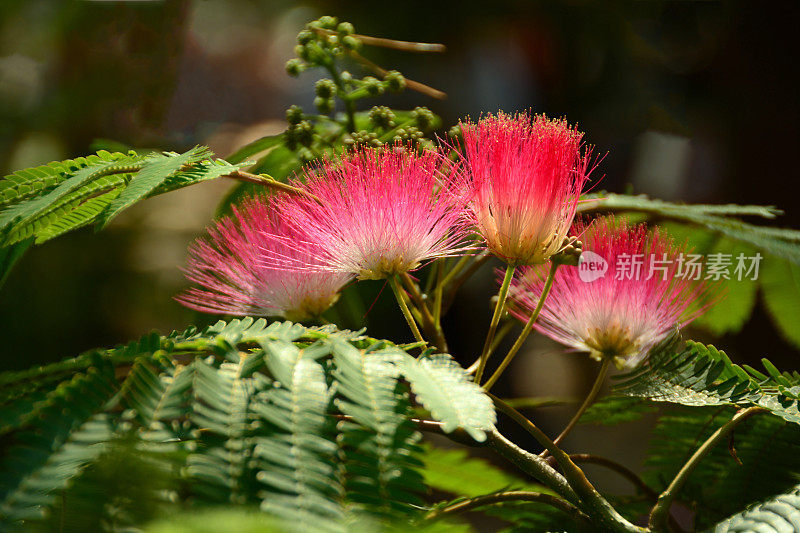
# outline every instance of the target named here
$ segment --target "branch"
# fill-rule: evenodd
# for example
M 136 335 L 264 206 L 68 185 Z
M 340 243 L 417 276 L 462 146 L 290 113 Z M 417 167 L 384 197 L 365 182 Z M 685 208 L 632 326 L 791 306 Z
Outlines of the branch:
M 562 499 L 552 495 L 533 491 L 506 491 L 474 497 L 448 506 L 443 508 L 430 511 L 424 518 L 429 521 L 439 519 L 447 515 L 467 512 L 484 506 L 507 502 L 517 501 L 543 503 L 556 508 L 574 518 L 587 522 L 589 518 L 573 505 Z
M 303 195 L 323 205 L 322 200 L 315 195 L 305 190 L 279 181 L 267 175 L 256 175 L 239 169 L 224 176 L 236 180 L 261 185 L 285 193 Z
M 620 533 L 644 533 L 646 530 L 630 523 L 615 510 L 611 505 L 593 486 L 588 480 L 583 472 L 570 458 L 566 453 L 553 443 L 549 437 L 519 412 L 492 394 L 487 392 L 494 402 L 498 410 L 510 417 L 522 427 L 550 452 L 562 470 L 564 476 L 580 499 L 579 506 L 591 516 L 598 521 L 597 525 L 602 526 L 605 530 Z
M 656 532 L 665 530 L 670 508 L 677 494 L 686 482 L 693 471 L 702 460 L 718 443 L 722 441 L 742 422 L 754 414 L 767 411 L 761 407 L 750 407 L 738 411 L 732 419 L 719 428 L 699 447 L 688 461 L 684 464 L 668 487 L 664 490 L 658 498 L 656 505 L 652 508 L 649 519 L 649 527 Z
M 419 82 L 406 78 L 405 79 L 406 87 L 431 97 L 442 100 L 447 98 L 447 94 L 444 92 Z M 382 77 L 386 75 L 388 71 L 355 51 L 350 51 L 349 53 L 351 57 L 377 74 Z
M 404 41 L 363 35 L 354 33 L 350 35 L 363 43 L 369 45 L 395 49 L 399 50 L 415 52 L 437 52 L 439 53 L 447 51 L 445 45 L 438 43 L 427 43 Z M 337 35 L 336 31 L 315 27 L 314 26 L 313 30 L 319 33 L 330 35 Z

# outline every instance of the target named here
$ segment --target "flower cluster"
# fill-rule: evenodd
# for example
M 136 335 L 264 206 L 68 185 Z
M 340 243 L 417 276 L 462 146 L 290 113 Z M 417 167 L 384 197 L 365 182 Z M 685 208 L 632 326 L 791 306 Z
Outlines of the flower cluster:
M 531 117 L 525 113 L 510 115 L 499 113 L 495 116 L 489 115 L 476 124 L 466 123 L 461 124 L 466 166 L 466 185 L 469 195 L 472 221 L 493 254 L 512 265 L 541 264 L 560 251 L 573 220 L 581 191 L 591 171 L 590 150 L 582 150 L 582 134 L 562 120 L 552 120 L 542 115 Z
M 580 266 L 561 266 L 556 273 L 552 287 L 545 301 L 535 327 L 540 332 L 563 344 L 588 353 L 598 359 L 610 357 L 619 365 L 633 365 L 646 355 L 650 348 L 665 338 L 674 329 L 683 327 L 703 312 L 709 304 L 712 286 L 703 281 L 696 282 L 676 275 L 679 267 L 676 263 L 653 267 L 650 262 L 644 262 L 642 276 L 636 278 L 601 275 L 587 278 Z M 638 254 L 657 257 L 677 255 L 686 251 L 655 230 L 649 232 L 645 225 L 629 226 L 624 220 L 606 217 L 595 220 L 588 228 L 584 221 L 577 221 L 572 231 L 584 238 L 584 254 L 599 258 L 610 272 L 616 272 L 620 258 Z M 539 266 L 521 269 L 511 288 L 511 313 L 525 322 L 540 299 L 548 270 Z M 650 268 L 668 269 L 667 276 L 650 272 Z
M 516 266 L 529 265 L 518 270 L 510 291 L 512 313 L 525 322 L 530 317 L 546 286 L 547 262 L 567 246 L 580 254 L 580 245 L 570 246 L 569 231 L 585 239 L 585 250 L 603 258 L 612 273 L 622 269 L 621 258 L 639 255 L 675 256 L 684 251 L 656 232 L 649 234 L 644 226 L 629 227 L 622 220 L 602 219 L 590 227 L 581 221 L 572 227 L 580 194 L 591 170 L 589 151 L 583 148 L 582 135 L 564 121 L 523 114 L 511 116 L 502 113 L 463 125 L 463 154 L 455 162 L 440 151 L 418 150 L 402 142 L 373 148 L 363 146 L 307 168 L 292 185 L 293 192 L 245 202 L 231 217 L 220 220 L 192 249 L 187 277 L 199 285 L 180 296 L 179 301 L 198 310 L 217 313 L 275 315 L 297 320 L 319 317 L 336 299 L 341 288 L 352 279 L 390 279 L 398 292 L 397 278 L 433 260 L 470 253 L 479 247 L 469 237 L 477 232 L 490 252 L 509 264 L 508 280 Z M 685 325 L 704 309 L 694 304 L 708 293 L 709 284 L 676 276 L 676 263 L 654 265 L 642 263 L 643 276 L 606 276 L 586 284 L 579 267 L 564 265 L 558 271 L 535 328 L 556 340 L 594 356 L 628 363 L 636 361 L 673 329 Z M 414 319 L 404 313 L 414 331 Z
M 298 262 L 310 264 L 319 253 L 317 247 L 312 245 L 305 234 L 285 223 L 264 199 L 255 198 L 244 201 L 240 207 L 234 207 L 232 215 L 221 219 L 208 229 L 206 237 L 198 240 L 190 250 L 187 277 L 202 288 L 191 288 L 176 299 L 188 307 L 205 312 L 218 314 L 280 316 L 293 320 L 303 320 L 317 317 L 336 301 L 339 291 L 349 280 L 348 276 L 339 274 L 302 272 L 289 268 L 275 268 L 265 265 L 263 260 L 265 256 L 280 257 L 287 264 Z
M 287 225 L 303 231 L 319 246 L 320 253 L 312 262 L 296 261 L 292 266 L 300 270 L 323 271 L 365 279 L 382 279 L 417 269 L 427 261 L 464 253 L 471 249 L 463 244 L 466 227 L 463 198 L 452 185 L 452 180 L 441 172 L 440 167 L 447 162 L 436 152 L 426 151 L 419 154 L 399 144 L 381 149 L 363 149 L 308 169 L 306 184 L 297 184 L 310 194 L 306 196 L 283 196 L 275 200 L 275 208 Z M 283 258 L 274 255 L 266 260 L 284 263 Z

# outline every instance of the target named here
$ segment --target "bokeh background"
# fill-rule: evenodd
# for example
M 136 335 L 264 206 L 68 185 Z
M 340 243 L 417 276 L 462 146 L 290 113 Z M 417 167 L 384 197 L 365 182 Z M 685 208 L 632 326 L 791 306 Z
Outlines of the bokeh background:
M 294 37 L 306 21 L 327 13 L 353 23 L 360 34 L 447 44 L 445 54 L 414 54 L 368 47 L 363 53 L 376 62 L 448 93 L 442 102 L 410 91 L 379 102 L 402 109 L 424 104 L 443 117 L 445 129 L 462 117 L 487 111 L 532 109 L 576 121 L 602 158 L 597 189 L 643 193 L 670 200 L 770 204 L 788 210 L 780 224 L 800 227 L 800 213 L 793 196 L 798 175 L 794 159 L 798 145 L 797 48 L 798 9 L 794 2 L 715 1 L 406 1 L 401 2 L 222 0 L 151 2 L 65 2 L 58 0 L 3 0 L 0 10 L 0 172 L 85 154 L 105 138 L 131 146 L 180 151 L 204 143 L 223 157 L 245 142 L 283 130 L 285 109 L 293 103 L 312 109 L 314 72 L 290 79 L 284 72 L 285 61 L 293 56 Z M 28 251 L 0 293 L 0 370 L 25 367 L 66 357 L 96 346 L 119 344 L 154 329 L 164 332 L 217 320 L 180 307 L 171 297 L 185 287 L 181 271 L 188 244 L 202 232 L 231 183 L 217 181 L 172 193 L 137 205 L 98 236 L 85 229 Z M 537 337 L 530 343 L 500 387 L 505 395 L 581 396 L 597 371 L 594 363 Z M 466 364 L 477 354 L 490 316 L 488 300 L 495 290 L 492 269 L 485 269 L 461 294 L 445 324 L 454 354 Z M 725 348 L 735 361 L 752 363 L 767 354 L 779 366 L 797 368 L 798 352 L 784 341 L 759 307 L 741 332 L 718 339 L 698 329 L 693 336 Z M 590 440 L 594 449 L 634 466 L 641 455 L 646 422 L 621 432 L 604 428 L 580 428 L 570 440 L 575 448 Z M 405 339 L 408 333 L 379 282 L 364 290 L 377 304 L 351 326 L 367 326 L 372 336 Z M 556 408 L 536 413 L 537 421 L 551 433 L 559 428 L 572 408 Z

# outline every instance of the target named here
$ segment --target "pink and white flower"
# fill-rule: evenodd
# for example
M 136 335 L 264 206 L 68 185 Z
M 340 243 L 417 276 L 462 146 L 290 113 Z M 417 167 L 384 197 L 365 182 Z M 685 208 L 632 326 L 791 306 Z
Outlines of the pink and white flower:
M 649 231 L 645 225 L 629 226 L 624 220 L 605 217 L 596 220 L 589 228 L 579 220 L 573 230 L 576 235 L 582 235 L 584 253 L 591 252 L 596 261 L 605 261 L 600 275 L 583 275 L 580 268 L 587 268 L 585 261 L 577 266 L 562 265 L 557 270 L 552 287 L 535 325 L 537 330 L 555 340 L 598 359 L 611 357 L 618 366 L 632 366 L 644 358 L 651 348 L 677 328 L 683 328 L 708 308 L 710 293 L 713 287 L 704 281 L 695 281 L 680 275 L 678 258 L 685 250 L 656 230 Z M 548 271 L 548 267 L 536 266 L 522 269 L 512 282 L 510 311 L 518 320 L 527 321 L 539 300 Z
M 541 115 L 530 116 L 527 112 L 509 116 L 501 112 L 496 115 L 489 115 L 474 124 L 469 122 L 461 124 L 466 171 L 466 186 L 473 223 L 493 254 L 512 265 L 541 264 L 560 251 L 574 218 L 579 197 L 590 172 L 590 151 L 583 149 L 582 134 L 562 119 L 553 120 Z
M 316 272 L 325 272 L 364 279 L 382 279 L 413 270 L 434 259 L 463 254 L 471 249 L 463 243 L 467 225 L 463 200 L 454 189 L 450 179 L 441 172 L 441 166 L 448 163 L 439 153 L 427 151 L 420 154 L 399 145 L 375 149 L 366 148 L 344 156 L 338 161 L 327 161 L 306 171 L 307 179 L 305 185 L 298 184 L 308 195 L 282 196 L 276 203 L 279 216 L 286 224 L 303 232 L 316 249 L 313 261 L 287 261 L 277 254 L 271 254 L 271 265 Z
M 207 236 L 198 240 L 191 248 L 186 274 L 188 279 L 199 284 L 175 298 L 183 305 L 207 313 L 242 315 L 280 316 L 287 319 L 299 321 L 318 317 L 337 300 L 340 289 L 350 280 L 346 275 L 316 272 L 301 272 L 285 268 L 276 268 L 266 265 L 264 259 L 268 256 L 279 256 L 290 262 L 313 262 L 317 252 L 304 234 L 286 223 L 276 214 L 272 205 L 262 198 L 244 200 L 240 207 L 233 207 L 233 214 L 217 221 L 207 231 Z

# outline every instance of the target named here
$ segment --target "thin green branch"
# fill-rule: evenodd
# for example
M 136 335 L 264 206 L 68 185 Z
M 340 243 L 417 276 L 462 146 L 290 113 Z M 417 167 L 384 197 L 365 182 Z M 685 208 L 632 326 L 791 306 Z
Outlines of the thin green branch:
M 693 471 L 706 455 L 720 442 L 727 438 L 736 427 L 742 422 L 753 415 L 767 410 L 761 407 L 751 407 L 737 411 L 733 418 L 715 431 L 695 452 L 679 471 L 669 485 L 658 498 L 656 505 L 652 508 L 649 518 L 649 527 L 655 531 L 665 531 L 670 508 L 675 498 Z
M 408 273 L 402 273 L 400 276 L 403 283 L 412 300 L 419 311 L 422 319 L 422 324 L 425 329 L 427 334 L 432 337 L 437 348 L 442 353 L 448 353 L 447 343 L 443 332 L 440 326 L 435 322 L 434 318 L 429 309 L 427 304 L 416 283 L 411 278 Z
M 410 310 L 405 301 L 404 296 L 402 293 L 403 290 L 400 286 L 396 275 L 389 279 L 389 283 L 392 289 L 401 310 L 416 340 L 424 343 L 426 342 L 422 335 Z
M 515 270 L 515 266 L 508 264 L 506 270 L 504 279 L 498 292 L 498 298 L 490 324 L 489 330 L 487 334 L 476 371 L 475 378 L 475 383 L 480 383 L 484 369 L 488 360 L 489 350 L 493 342 L 497 327 L 505 309 L 505 304 L 512 278 Z
M 499 411 L 507 415 L 529 433 L 543 446 L 548 450 L 560 467 L 565 477 L 580 499 L 579 507 L 590 516 L 597 521 L 597 525 L 602 526 L 604 530 L 621 533 L 644 533 L 646 530 L 630 523 L 615 510 L 611 505 L 593 486 L 588 480 L 583 472 L 570 458 L 566 453 L 562 450 L 543 432 L 519 412 L 492 394 L 488 393 Z
M 536 307 L 525 325 L 518 338 L 510 350 L 497 369 L 484 386 L 485 390 L 489 391 L 505 370 L 524 343 L 531 331 L 537 319 L 552 286 L 553 282 L 559 263 L 555 262 L 551 262 L 551 266 Z
M 235 180 L 261 185 L 273 189 L 279 192 L 301 195 L 308 197 L 321 204 L 323 204 L 322 200 L 308 191 L 276 180 L 267 174 L 257 175 L 241 170 L 237 170 L 224 176 Z
M 558 446 L 577 424 L 581 417 L 585 412 L 595 401 L 601 389 L 608 371 L 612 358 L 606 356 L 601 363 L 601 367 L 590 391 L 587 395 L 584 401 L 566 426 L 553 442 Z M 543 452 L 543 456 L 547 456 L 547 452 Z
M 449 515 L 467 512 L 482 507 L 501 503 L 518 501 L 542 503 L 558 509 L 572 517 L 588 523 L 588 517 L 570 503 L 558 497 L 549 494 L 532 491 L 507 491 L 483 495 L 461 501 L 443 508 L 431 510 L 425 517 L 426 522 L 443 518 Z

